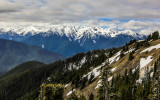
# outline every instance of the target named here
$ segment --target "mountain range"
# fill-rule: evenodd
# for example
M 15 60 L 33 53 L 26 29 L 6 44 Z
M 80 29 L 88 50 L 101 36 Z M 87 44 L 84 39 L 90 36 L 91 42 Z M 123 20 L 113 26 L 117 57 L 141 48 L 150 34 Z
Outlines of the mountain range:
M 117 48 L 106 49 L 89 51 L 85 53 L 79 53 L 71 57 L 64 60 L 57 61 L 53 63 L 49 64 L 45 64 L 40 62 L 27 62 L 19 65 L 14 68 L 8 72 L 0 78 L 0 99 L 5 100 L 35 100 L 39 99 L 58 100 L 89 100 L 90 98 L 98 100 L 106 100 L 103 98 L 107 95 L 108 98 L 112 100 L 151 100 L 153 99 L 158 100 L 159 94 L 158 90 L 160 84 L 158 80 L 160 77 L 159 73 L 160 69 L 160 40 L 158 31 L 154 33 L 146 38 L 146 39 L 141 41 L 133 40 L 125 44 L 124 46 Z
M 130 30 L 124 30 L 122 31 L 114 29 L 97 27 L 88 27 L 68 26 L 62 26 L 56 25 L 58 26 L 53 25 L 55 26 L 25 26 L 5 27 L 0 28 L 0 38 L 11 40 L 19 41 L 20 42 L 31 45 L 35 45 L 45 49 L 51 51 L 61 54 L 67 57 L 70 57 L 80 52 L 85 52 L 96 49 L 103 49 L 115 47 L 119 47 L 123 45 L 131 40 L 135 39 L 140 40 L 145 38 L 149 33 L 147 34 L 142 34 L 136 33 Z

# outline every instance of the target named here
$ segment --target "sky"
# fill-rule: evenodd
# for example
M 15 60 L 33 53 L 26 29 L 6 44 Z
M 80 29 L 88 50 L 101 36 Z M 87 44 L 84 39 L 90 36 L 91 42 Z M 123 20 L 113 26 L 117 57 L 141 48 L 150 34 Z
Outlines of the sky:
M 6 24 L 10 23 L 14 23 L 13 26 L 16 23 L 24 24 L 29 23 L 40 24 L 47 23 L 56 25 L 81 26 L 98 26 L 106 28 L 114 28 L 120 30 L 126 30 L 124 29 L 131 30 L 137 32 L 150 32 L 155 31 L 160 29 L 160 1 L 158 0 L 0 0 L 0 23 Z

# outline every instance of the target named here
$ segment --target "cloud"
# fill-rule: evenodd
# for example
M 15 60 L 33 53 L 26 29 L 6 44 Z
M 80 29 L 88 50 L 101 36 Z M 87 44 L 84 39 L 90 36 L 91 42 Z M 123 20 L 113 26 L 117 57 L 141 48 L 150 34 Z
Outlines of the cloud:
M 1 5 L 0 11 L 7 12 L 16 12 L 7 19 L 13 20 L 17 20 L 18 18 L 23 19 L 25 20 L 23 21 L 33 21 L 37 19 L 36 21 L 53 22 L 53 24 L 55 20 L 60 22 L 61 23 L 68 21 L 72 22 L 77 21 L 77 22 L 82 21 L 91 20 L 101 18 L 126 18 L 147 19 L 159 19 L 160 17 L 160 6 L 159 8 L 160 2 L 157 0 L 151 0 L 153 1 L 147 0 L 120 0 L 100 0 L 102 1 L 94 0 L 44 0 L 14 0 L 14 2 L 10 2 L 5 0 L 1 0 Z M 20 6 L 24 8 L 22 8 L 18 7 Z M 8 17 L 7 15 L 6 13 L 6 17 Z
M 112 28 L 126 29 L 137 30 L 135 31 L 141 30 L 148 29 L 148 27 L 157 27 L 159 24 L 160 20 L 160 4 L 159 0 L 99 0 L 47 0 L 9 0 L 11 1 L 4 0 L 0 0 L 0 21 L 7 22 L 16 22 L 47 23 L 57 24 L 68 25 L 73 25 L 100 26 L 104 26 Z M 109 21 L 101 20 L 99 19 L 104 18 L 113 19 Z M 125 20 L 128 19 L 133 19 L 126 22 L 121 22 L 121 19 Z M 141 21 L 136 21 L 139 20 Z M 155 20 L 157 21 L 152 21 Z
M 156 27 L 160 26 L 160 23 L 159 22 L 145 21 L 140 21 L 130 20 L 129 22 L 123 23 L 119 25 L 119 29 L 123 29 L 136 30 L 140 30 L 150 27 Z
M 121 24 L 118 25 L 118 28 L 121 30 L 130 30 L 143 34 L 149 34 L 155 31 L 160 31 L 159 25 L 160 27 L 160 22 L 154 21 L 140 21 L 130 20 L 129 22 L 125 22 Z
M 0 13 L 6 13 L 17 12 L 23 7 L 21 5 L 12 3 L 12 2 L 4 0 L 0 0 Z

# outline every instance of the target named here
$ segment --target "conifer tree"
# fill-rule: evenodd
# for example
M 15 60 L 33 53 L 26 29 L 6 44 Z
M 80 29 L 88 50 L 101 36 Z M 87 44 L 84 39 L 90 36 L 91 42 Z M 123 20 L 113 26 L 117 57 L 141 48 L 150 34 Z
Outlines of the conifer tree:
M 79 100 L 86 100 L 85 96 L 83 95 L 82 94 L 79 98 Z
M 94 95 L 91 93 L 90 92 L 89 99 L 90 100 L 94 100 Z
M 133 54 L 134 52 L 134 51 L 130 53 L 129 55 L 129 59 L 131 62 L 134 58 Z
M 124 57 L 124 53 L 125 52 L 121 51 L 120 56 L 120 58 L 123 58 Z

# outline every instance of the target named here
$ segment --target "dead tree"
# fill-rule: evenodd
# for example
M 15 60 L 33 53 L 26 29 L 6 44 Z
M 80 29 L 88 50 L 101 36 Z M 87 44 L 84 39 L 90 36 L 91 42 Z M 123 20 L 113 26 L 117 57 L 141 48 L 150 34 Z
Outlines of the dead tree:
M 159 67 L 158 74 L 158 95 L 157 93 L 158 97 L 158 100 L 160 100 L 160 69 Z
M 109 88 L 108 77 L 110 74 L 110 67 L 107 65 L 109 65 L 108 61 L 105 66 L 107 66 L 103 68 L 103 74 L 102 79 L 103 83 L 102 83 L 104 87 L 104 96 L 105 100 L 109 100 L 109 94 L 108 96 L 109 93 L 108 92 Z

